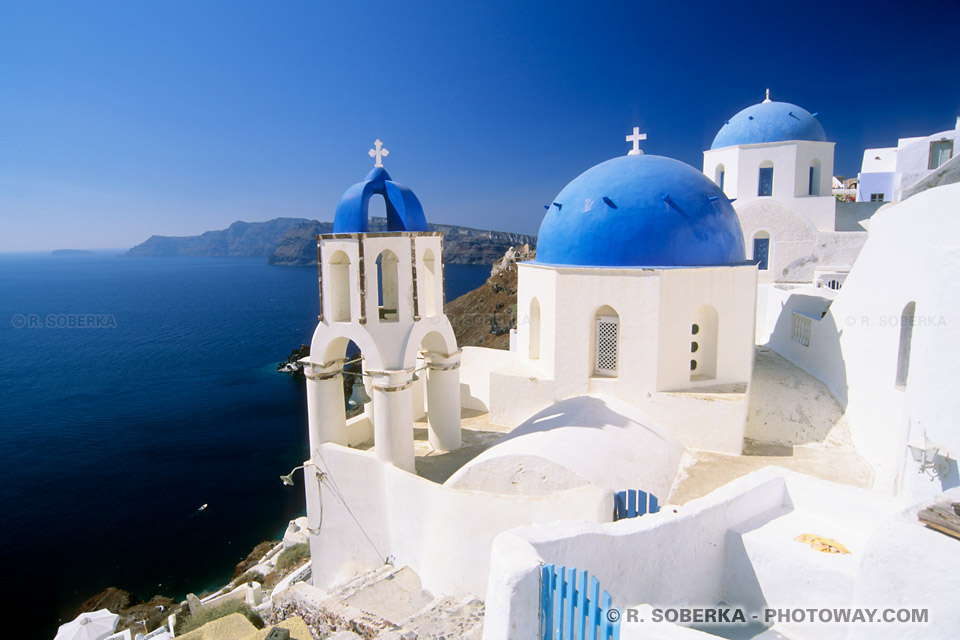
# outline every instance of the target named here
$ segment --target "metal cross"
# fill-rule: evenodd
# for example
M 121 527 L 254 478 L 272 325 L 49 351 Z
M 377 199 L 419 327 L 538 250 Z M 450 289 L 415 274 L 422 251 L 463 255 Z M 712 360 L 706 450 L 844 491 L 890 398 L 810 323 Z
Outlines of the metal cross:
M 375 167 L 383 167 L 382 158 L 390 154 L 387 148 L 383 148 L 381 139 L 377 139 L 375 142 L 375 149 L 369 149 L 369 156 L 375 158 Z
M 628 155 L 639 155 L 644 153 L 639 147 L 639 142 L 647 139 L 647 135 L 639 133 L 639 127 L 633 127 L 633 134 L 626 136 L 626 142 L 632 142 L 633 148 L 628 153 Z

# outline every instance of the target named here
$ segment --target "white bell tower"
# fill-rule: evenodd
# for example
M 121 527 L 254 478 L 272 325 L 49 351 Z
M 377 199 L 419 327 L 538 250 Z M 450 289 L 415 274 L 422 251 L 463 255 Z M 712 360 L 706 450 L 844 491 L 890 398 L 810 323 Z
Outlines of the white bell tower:
M 382 167 L 382 158 L 387 152 L 378 139 L 376 149 L 370 151 L 377 164 L 365 180 L 347 189 L 338 206 L 333 233 L 317 236 L 320 286 L 320 315 L 309 358 L 303 360 L 307 384 L 309 431 L 311 452 L 325 442 L 351 446 L 367 440 L 372 432 L 375 457 L 415 473 L 413 421 L 424 414 L 422 390 L 417 387 L 425 382 L 429 443 L 435 451 L 449 451 L 461 447 L 459 384 L 460 353 L 450 324 L 443 312 L 444 295 L 441 233 L 428 231 L 420 204 L 413 192 L 392 180 Z M 342 379 L 346 375 L 353 382 L 361 381 L 371 401 L 365 405 L 363 414 L 346 421 Z M 369 198 L 381 196 L 385 201 L 388 215 L 386 232 L 372 232 L 367 215 Z M 343 370 L 353 358 L 347 351 L 352 341 L 362 354 L 362 375 Z

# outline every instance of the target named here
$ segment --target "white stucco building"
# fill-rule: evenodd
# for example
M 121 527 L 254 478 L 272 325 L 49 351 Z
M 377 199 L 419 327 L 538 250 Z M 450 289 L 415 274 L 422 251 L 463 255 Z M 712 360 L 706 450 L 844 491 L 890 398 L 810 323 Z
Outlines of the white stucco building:
M 768 96 L 763 102 L 747 107 L 725 122 L 717 134 L 709 150 L 704 152 L 703 172 L 717 183 L 734 203 L 744 236 L 747 259 L 758 264 L 758 278 L 760 283 L 802 283 L 819 282 L 824 286 L 840 286 L 866 238 L 865 230 L 850 231 L 836 224 L 836 199 L 832 193 L 834 143 L 828 141 L 822 126 L 813 114 L 794 104 L 771 101 Z
M 951 162 L 957 154 L 957 141 L 960 136 L 960 117 L 954 129 L 943 131 L 926 136 L 899 139 L 896 147 L 869 149 L 865 150 L 859 179 L 857 201 L 900 201 L 918 192 L 937 184 L 937 174 L 957 171 L 957 161 Z

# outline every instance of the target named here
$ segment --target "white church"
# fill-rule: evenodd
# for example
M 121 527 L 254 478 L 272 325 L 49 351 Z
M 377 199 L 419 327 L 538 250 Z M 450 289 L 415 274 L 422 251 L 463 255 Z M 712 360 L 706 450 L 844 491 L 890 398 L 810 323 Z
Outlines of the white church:
M 442 236 L 429 231 L 419 199 L 385 172 L 380 140 L 371 152 L 376 164 L 365 180 L 347 189 L 337 206 L 333 234 L 318 236 L 321 312 L 305 367 L 311 454 L 304 467 L 312 577 L 279 595 L 280 606 L 337 628 L 382 638 L 439 638 L 438 619 L 460 620 L 455 637 L 491 640 L 550 638 L 941 638 L 960 627 L 955 595 L 960 587 L 960 541 L 918 523 L 916 512 L 938 500 L 959 501 L 960 396 L 953 392 L 960 341 L 960 185 L 936 187 L 879 210 L 859 231 L 838 231 L 831 185 L 834 149 L 814 113 L 768 97 L 722 124 L 700 171 L 676 160 L 642 153 L 635 129 L 630 152 L 587 169 L 553 198 L 540 227 L 536 260 L 518 264 L 518 325 L 509 351 L 458 346 L 444 312 Z M 802 608 L 927 610 L 926 620 L 855 624 L 761 613 Z M 656 609 L 736 607 L 761 616 L 738 628 L 654 619 Z M 369 233 L 368 208 L 372 197 L 384 199 L 389 231 Z M 354 386 L 350 404 L 344 401 L 344 376 Z M 347 419 L 349 405 L 363 410 Z

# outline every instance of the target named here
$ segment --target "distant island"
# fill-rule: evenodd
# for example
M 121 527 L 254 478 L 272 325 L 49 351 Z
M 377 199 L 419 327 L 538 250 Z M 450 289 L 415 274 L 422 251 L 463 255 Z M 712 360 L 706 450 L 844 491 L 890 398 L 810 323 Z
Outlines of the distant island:
M 235 222 L 226 229 L 206 232 L 197 236 L 180 237 L 154 236 L 129 250 L 125 255 L 162 257 L 179 256 L 234 257 L 266 257 L 268 264 L 286 266 L 312 265 L 317 263 L 315 235 L 332 232 L 333 223 L 299 218 L 278 218 L 265 222 Z M 536 238 L 529 235 L 497 231 L 480 230 L 453 225 L 429 224 L 430 230 L 444 232 L 444 262 L 459 264 L 490 264 L 502 257 L 510 247 L 526 244 L 535 245 Z M 386 218 L 370 218 L 370 232 L 386 232 Z
M 79 249 L 58 249 L 51 252 L 52 255 L 75 255 L 90 254 L 95 253 L 91 250 Z

